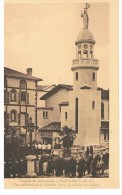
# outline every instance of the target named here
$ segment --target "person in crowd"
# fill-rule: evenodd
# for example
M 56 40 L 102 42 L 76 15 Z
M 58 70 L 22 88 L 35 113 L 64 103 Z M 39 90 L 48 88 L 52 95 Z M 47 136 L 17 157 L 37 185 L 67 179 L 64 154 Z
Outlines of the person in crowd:
M 91 171 L 91 166 L 92 158 L 91 153 L 87 158 L 86 162 L 86 166 L 87 174 L 89 175 Z
M 41 158 L 39 158 L 39 175 L 43 175 L 43 166 L 44 160 Z
M 50 154 L 51 152 L 52 147 L 51 144 L 48 143 L 47 146 L 47 153 Z
M 62 176 L 63 175 L 64 167 L 64 161 L 63 157 L 60 157 L 59 165 L 60 169 L 60 175 Z
M 19 177 L 23 177 L 27 172 L 27 163 L 25 158 L 21 158 L 19 161 Z
M 96 176 L 96 172 L 97 162 L 96 158 L 93 158 L 92 162 L 91 163 L 91 171 L 92 177 L 95 177 Z
M 42 147 L 42 153 L 44 153 L 45 152 L 46 154 L 46 146 L 43 142 Z
M 68 158 L 66 158 L 64 162 L 64 167 L 65 173 L 65 177 L 70 177 L 70 159 Z
M 55 161 L 55 166 L 56 176 L 60 176 L 61 174 L 60 161 L 60 156 L 57 156 L 57 157 Z
M 95 157 L 98 162 L 102 161 L 101 160 L 101 157 L 98 153 Z
M 77 162 L 75 158 L 73 157 L 71 157 L 69 165 L 70 175 L 70 177 L 75 178 L 76 176 L 76 168 Z
M 49 177 L 50 176 L 52 175 L 53 168 L 52 165 L 53 165 L 51 157 L 48 161 L 47 173 Z
M 106 152 L 103 152 L 102 160 L 104 163 L 105 169 L 109 168 L 108 167 L 109 159 L 109 154 L 106 154 Z
M 46 176 L 47 174 L 48 161 L 45 161 L 43 164 L 43 175 Z
M 54 170 L 56 169 L 55 166 L 55 159 L 56 161 L 55 157 L 52 157 L 51 165 L 52 167 L 52 175 L 55 175 L 56 171 Z
M 83 176 L 86 169 L 86 163 L 83 157 L 84 156 L 82 156 L 79 161 L 78 164 L 78 177 L 81 178 Z
M 42 145 L 40 141 L 38 144 L 38 154 L 42 154 Z
M 109 166 L 109 151 L 107 149 L 106 154 L 106 167 L 108 170 Z
M 89 152 L 93 158 L 93 146 L 90 146 L 90 148 Z
M 90 157 L 89 156 L 89 147 L 87 145 L 86 154 L 86 158 Z

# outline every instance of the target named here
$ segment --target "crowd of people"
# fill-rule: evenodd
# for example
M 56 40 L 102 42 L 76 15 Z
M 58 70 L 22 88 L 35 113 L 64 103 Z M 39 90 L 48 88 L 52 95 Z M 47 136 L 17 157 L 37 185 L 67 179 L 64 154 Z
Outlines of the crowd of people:
M 109 154 L 108 152 L 100 155 L 98 154 L 94 157 L 91 155 L 90 155 L 86 158 L 84 158 L 84 156 L 75 157 L 73 156 L 69 158 L 64 158 L 59 156 L 55 157 L 51 156 L 47 157 L 46 156 L 45 154 L 41 155 L 41 156 L 36 162 L 38 168 L 35 172 L 39 175 L 50 176 L 58 176 L 56 177 L 62 176 L 75 178 L 76 177 L 80 178 L 87 175 L 94 177 L 99 173 L 99 174 L 103 174 L 104 172 L 104 170 L 108 169 L 109 163 Z
M 85 156 L 86 155 L 82 155 L 67 157 L 62 157 L 53 155 L 51 151 L 51 147 L 43 149 L 38 144 L 38 147 L 34 146 L 33 150 L 36 155 L 35 167 L 35 171 L 38 177 L 51 177 L 49 176 L 58 177 L 69 177 L 73 178 L 77 177 L 79 178 L 83 177 L 87 175 L 92 177 L 96 177 L 98 173 L 99 174 L 103 174 L 105 170 L 109 168 L 109 153 L 105 152 L 98 154 L 94 156 L 90 154 Z M 27 172 L 27 162 L 25 156 L 21 156 L 20 158 L 16 159 L 10 159 L 5 162 L 5 167 L 4 165 L 5 171 L 5 178 L 16 177 L 25 177 L 25 176 Z

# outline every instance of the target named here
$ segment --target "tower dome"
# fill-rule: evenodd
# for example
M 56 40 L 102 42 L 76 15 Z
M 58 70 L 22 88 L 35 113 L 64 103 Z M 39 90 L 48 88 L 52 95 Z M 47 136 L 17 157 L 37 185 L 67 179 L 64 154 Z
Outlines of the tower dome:
M 90 43 L 95 44 L 95 41 L 93 36 L 91 32 L 87 29 L 82 29 L 84 30 L 80 31 L 77 37 L 76 44 L 75 42 L 76 45 L 80 43 Z

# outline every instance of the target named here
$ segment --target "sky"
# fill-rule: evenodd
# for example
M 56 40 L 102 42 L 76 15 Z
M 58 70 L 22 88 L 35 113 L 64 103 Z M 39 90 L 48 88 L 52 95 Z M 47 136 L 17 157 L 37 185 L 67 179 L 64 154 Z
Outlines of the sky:
M 5 8 L 4 12 L 5 16 L 4 21 L 4 38 L 5 36 L 4 44 L 5 66 L 21 72 L 26 73 L 26 69 L 31 67 L 33 71 L 32 75 L 43 79 L 44 80 L 39 83 L 45 85 L 50 84 L 73 84 L 73 74 L 71 70 L 72 60 L 76 58 L 76 49 L 75 42 L 77 38 L 78 33 L 82 30 L 83 24 L 82 18 L 80 16 L 83 10 L 85 4 L 81 3 L 40 3 L 42 2 L 36 3 L 5 3 Z M 98 86 L 107 89 L 109 88 L 109 20 L 109 3 L 90 3 L 90 8 L 88 9 L 89 21 L 89 29 L 92 33 L 96 42 L 94 49 L 94 58 L 99 60 L 99 64 L 100 68 L 98 71 Z

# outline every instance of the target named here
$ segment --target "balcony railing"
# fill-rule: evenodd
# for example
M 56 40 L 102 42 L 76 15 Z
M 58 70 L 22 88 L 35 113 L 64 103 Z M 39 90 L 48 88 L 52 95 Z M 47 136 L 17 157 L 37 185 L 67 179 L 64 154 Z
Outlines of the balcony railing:
M 99 61 L 95 59 L 74 59 L 72 62 L 72 67 L 79 66 L 93 66 L 98 67 Z

